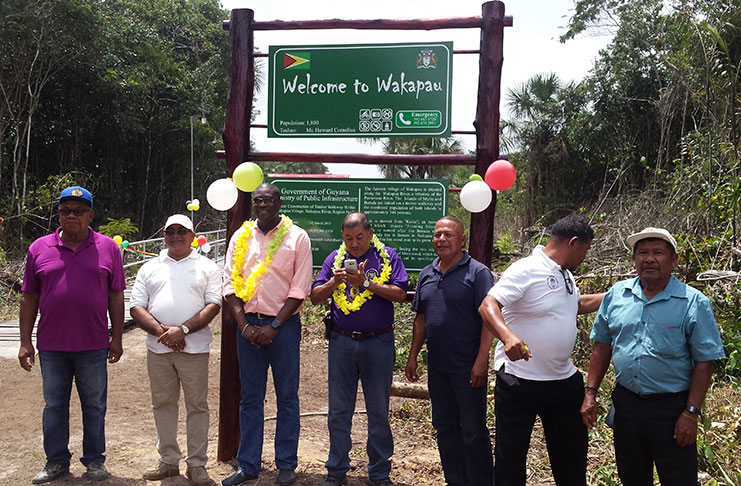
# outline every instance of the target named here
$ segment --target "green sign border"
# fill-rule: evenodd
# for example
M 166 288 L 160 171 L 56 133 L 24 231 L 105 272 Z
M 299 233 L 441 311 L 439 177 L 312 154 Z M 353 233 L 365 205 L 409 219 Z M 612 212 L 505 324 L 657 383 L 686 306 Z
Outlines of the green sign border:
M 268 138 L 384 138 L 393 137 L 451 137 L 452 96 L 453 43 L 449 41 L 437 42 L 385 43 L 333 45 L 290 45 L 270 46 L 269 62 L 268 97 Z M 277 73 L 281 64 L 279 56 L 290 51 L 295 54 L 299 51 L 322 50 L 365 50 L 373 48 L 381 49 L 404 48 L 424 48 L 426 47 L 442 48 L 447 54 L 445 79 L 446 85 L 444 111 L 438 110 L 441 106 L 399 108 L 398 111 L 440 111 L 442 122 L 439 130 L 430 129 L 430 127 L 416 127 L 409 129 L 399 127 L 396 122 L 396 112 L 392 126 L 392 131 L 382 132 L 373 132 L 359 131 L 346 133 L 342 132 L 298 133 L 281 133 L 275 128 L 276 120 L 276 104 L 279 97 L 284 95 L 276 96 L 276 84 L 280 78 Z M 389 94 L 374 94 L 374 101 L 383 104 L 383 98 Z M 314 115 L 306 113 L 305 119 L 311 119 Z

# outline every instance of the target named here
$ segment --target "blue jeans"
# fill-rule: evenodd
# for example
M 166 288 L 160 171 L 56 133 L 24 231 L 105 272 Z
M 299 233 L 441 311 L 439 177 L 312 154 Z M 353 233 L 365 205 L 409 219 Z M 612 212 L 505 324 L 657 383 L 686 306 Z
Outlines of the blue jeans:
M 295 469 L 297 465 L 297 454 L 300 424 L 299 415 L 299 400 L 298 396 L 299 380 L 301 325 L 300 317 L 297 313 L 284 323 L 271 343 L 266 346 L 255 347 L 237 331 L 237 345 L 241 386 L 240 417 L 241 440 L 237 456 L 240 469 L 249 474 L 256 475 L 260 473 L 264 430 L 264 401 L 266 392 L 268 364 L 271 368 L 276 395 L 277 411 L 276 429 L 274 442 L 276 465 L 277 469 Z M 259 319 L 248 315 L 248 324 L 258 326 L 269 325 L 274 318 Z
M 436 431 L 437 441 L 446 483 L 450 486 L 457 485 L 491 485 L 493 481 L 493 463 L 491 443 L 486 422 L 486 385 L 475 388 L 470 386 L 470 373 L 447 373 L 428 368 L 428 385 L 432 407 L 432 423 Z
M 45 405 L 42 422 L 46 458 L 47 464 L 69 465 L 71 456 L 68 446 L 69 438 L 69 407 L 73 377 L 75 382 L 82 409 L 83 435 L 83 453 L 80 459 L 85 466 L 105 462 L 105 417 L 107 405 L 107 365 L 108 349 L 78 352 L 39 351 Z
M 390 458 L 393 453 L 393 439 L 388 418 L 390 389 L 392 381 L 395 355 L 394 333 L 390 332 L 362 341 L 358 341 L 333 331 L 330 338 L 328 363 L 329 367 L 329 407 L 328 422 L 330 445 L 329 457 L 325 465 L 330 475 L 339 477 L 344 476 L 350 467 L 349 454 L 351 447 L 351 429 L 356 400 L 358 379 L 362 381 L 363 393 L 367 412 L 368 428 L 366 448 L 369 460 L 368 477 L 372 480 L 380 480 L 389 476 L 391 465 Z

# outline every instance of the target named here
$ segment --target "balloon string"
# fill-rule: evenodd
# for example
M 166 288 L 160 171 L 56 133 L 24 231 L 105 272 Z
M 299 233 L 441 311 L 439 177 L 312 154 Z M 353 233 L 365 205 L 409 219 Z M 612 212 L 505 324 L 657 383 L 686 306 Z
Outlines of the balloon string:
M 128 251 L 134 253 L 140 254 L 148 256 L 157 256 L 157 254 L 148 252 L 131 249 L 130 247 L 126 247 L 125 249 L 124 247 L 124 251 Z

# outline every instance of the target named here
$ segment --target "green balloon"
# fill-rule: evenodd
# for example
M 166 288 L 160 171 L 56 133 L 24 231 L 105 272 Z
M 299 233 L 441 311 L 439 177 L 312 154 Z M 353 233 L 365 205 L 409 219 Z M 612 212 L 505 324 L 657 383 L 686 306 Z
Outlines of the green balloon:
M 250 162 L 244 162 L 235 169 L 232 176 L 232 180 L 239 190 L 246 192 L 253 192 L 263 181 L 263 173 L 261 169 L 257 164 Z
M 129 241 L 127 240 L 125 240 L 123 241 L 121 246 L 124 248 L 128 248 L 129 246 Z
M 469 178 L 469 181 L 483 181 L 483 179 L 481 175 L 473 173 Z

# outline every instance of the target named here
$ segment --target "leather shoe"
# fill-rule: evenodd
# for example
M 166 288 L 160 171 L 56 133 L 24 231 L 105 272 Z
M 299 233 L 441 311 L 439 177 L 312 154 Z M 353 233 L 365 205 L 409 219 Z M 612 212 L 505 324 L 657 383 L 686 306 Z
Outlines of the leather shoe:
M 278 476 L 277 481 L 277 485 L 289 485 L 294 483 L 297 478 L 295 473 L 293 469 L 281 469 Z
M 221 481 L 221 486 L 239 486 L 245 482 L 258 479 L 258 474 L 249 474 L 239 468 L 235 473 L 227 478 Z
M 167 477 L 172 477 L 180 475 L 178 465 L 172 465 L 159 461 L 157 465 L 149 469 L 144 472 L 142 478 L 151 481 L 158 481 L 163 479 Z

